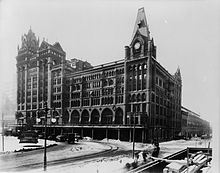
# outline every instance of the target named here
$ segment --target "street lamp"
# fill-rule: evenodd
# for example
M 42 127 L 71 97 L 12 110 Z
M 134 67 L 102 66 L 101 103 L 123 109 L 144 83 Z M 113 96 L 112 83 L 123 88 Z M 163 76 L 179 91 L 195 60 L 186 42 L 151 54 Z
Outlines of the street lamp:
M 45 129 L 44 132 L 45 130 L 44 139 L 45 139 L 44 142 L 44 171 L 46 171 L 47 165 L 47 159 L 46 152 L 47 138 L 47 115 L 49 110 L 51 110 L 49 107 L 48 109 L 47 102 L 44 102 L 44 108 L 45 114 L 45 118 L 43 119 L 45 119 L 44 123 L 45 121 L 44 128 Z M 36 121 L 39 123 L 41 121 L 39 111 L 39 109 L 37 114 L 38 114 Z M 52 117 L 51 122 L 55 123 L 53 122 L 56 122 L 56 120 L 57 119 L 53 118 Z
M 46 149 L 47 137 L 46 132 L 47 134 L 47 116 L 48 110 L 49 110 L 47 106 L 47 102 L 44 102 L 45 117 L 45 133 L 44 148 L 44 171 L 46 171 L 47 164 Z
M 136 112 L 134 113 L 133 114 L 133 121 L 134 119 L 133 124 L 133 146 L 132 153 L 133 153 L 132 156 L 134 160 L 135 150 L 135 134 L 136 120 L 136 116 L 137 118 L 139 114 L 140 116 L 140 112 Z
M 135 152 L 134 154 L 135 146 L 135 125 L 136 113 L 134 113 L 133 116 L 134 121 L 133 124 L 133 148 L 132 152 L 133 150 L 133 155 L 132 156 L 134 160 L 134 158 Z

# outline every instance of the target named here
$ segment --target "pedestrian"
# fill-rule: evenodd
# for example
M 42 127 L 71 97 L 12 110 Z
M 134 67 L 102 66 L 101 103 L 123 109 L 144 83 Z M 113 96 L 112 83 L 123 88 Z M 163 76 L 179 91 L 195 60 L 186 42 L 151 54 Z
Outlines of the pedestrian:
M 137 151 L 135 154 L 135 162 L 138 162 L 139 157 L 139 153 Z
M 147 155 L 145 151 L 142 152 L 143 161 L 146 162 L 146 159 Z
M 153 157 L 158 157 L 160 149 L 158 141 L 157 143 L 156 141 L 154 145 L 155 147 L 152 154 Z

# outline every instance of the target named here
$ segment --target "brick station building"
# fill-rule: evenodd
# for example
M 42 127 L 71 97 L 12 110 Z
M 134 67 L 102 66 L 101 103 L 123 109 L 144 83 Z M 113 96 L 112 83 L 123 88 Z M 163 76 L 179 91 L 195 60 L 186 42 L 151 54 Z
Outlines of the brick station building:
M 156 49 L 153 38 L 151 38 L 144 10 L 142 7 L 138 12 L 131 41 L 129 46 L 125 46 L 125 57 L 120 60 L 95 66 L 93 66 L 88 62 L 76 59 L 66 60 L 66 54 L 59 43 L 50 44 L 43 40 L 41 44 L 30 28 L 29 33 L 22 36 L 22 44 L 20 48 L 18 46 L 17 65 L 17 108 L 16 117 L 18 125 L 26 124 L 35 129 L 42 130 L 45 122 L 45 113 L 43 109 L 45 101 L 50 109 L 47 116 L 48 134 L 59 134 L 63 133 L 76 132 L 84 136 L 89 136 L 96 139 L 110 138 L 131 141 L 134 124 L 135 126 L 135 141 L 150 141 L 155 138 L 162 140 L 168 140 L 173 138 L 181 132 L 181 97 L 182 81 L 179 67 L 174 75 L 170 74 L 157 60 L 156 53 Z

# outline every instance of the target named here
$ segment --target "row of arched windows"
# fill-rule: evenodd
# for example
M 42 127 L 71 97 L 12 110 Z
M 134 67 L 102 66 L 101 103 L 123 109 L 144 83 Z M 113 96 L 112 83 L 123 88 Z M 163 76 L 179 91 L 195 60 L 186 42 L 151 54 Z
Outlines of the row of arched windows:
M 102 105 L 110 104 L 114 104 L 113 103 L 114 98 L 112 97 L 106 97 L 102 98 Z
M 129 94 L 128 97 L 128 102 L 140 102 L 143 101 L 141 102 L 146 101 L 146 94 L 144 93 L 140 94 L 142 93 L 137 93 L 139 94 L 131 94 L 133 95 Z
M 91 117 L 89 117 L 89 113 L 87 109 L 83 110 L 81 114 L 76 110 L 75 110 L 71 113 L 70 122 L 72 124 L 107 124 L 113 124 L 113 112 L 111 109 L 107 108 L 105 108 L 101 113 L 96 109 L 92 110 L 91 115 Z M 114 124 L 123 124 L 123 111 L 121 108 L 117 108 L 115 114 L 115 119 Z
M 115 100 L 116 98 L 116 104 L 119 103 L 123 103 L 124 101 L 123 100 L 123 96 L 116 96 Z
M 80 100 L 73 100 L 75 101 L 71 101 L 71 107 L 79 107 L 80 105 Z

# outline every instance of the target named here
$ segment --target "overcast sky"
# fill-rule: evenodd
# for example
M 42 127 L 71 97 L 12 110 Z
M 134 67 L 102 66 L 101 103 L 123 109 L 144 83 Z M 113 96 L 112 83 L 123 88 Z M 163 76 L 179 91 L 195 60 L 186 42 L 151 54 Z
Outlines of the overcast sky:
M 182 105 L 200 114 L 204 119 L 216 121 L 215 117 L 219 114 L 219 76 L 218 68 L 219 64 L 220 30 L 220 4 L 218 0 L 193 0 L 165 1 L 159 0 L 153 1 L 147 0 L 143 1 L 137 0 L 98 1 L 90 0 L 75 1 L 37 0 L 2 0 L 0 3 L 0 69 L 1 85 L 5 83 L 12 83 L 14 75 L 16 78 L 16 65 L 17 45 L 21 45 L 21 36 L 29 31 L 30 26 L 35 34 L 39 37 L 41 42 L 44 38 L 50 43 L 59 42 L 66 53 L 68 59 L 73 58 L 77 58 L 88 61 L 93 65 L 114 61 L 124 58 L 124 46 L 129 45 L 131 41 L 131 38 L 138 9 L 144 7 L 150 31 L 157 47 L 157 60 L 173 75 L 179 65 L 183 79 L 182 97 Z

